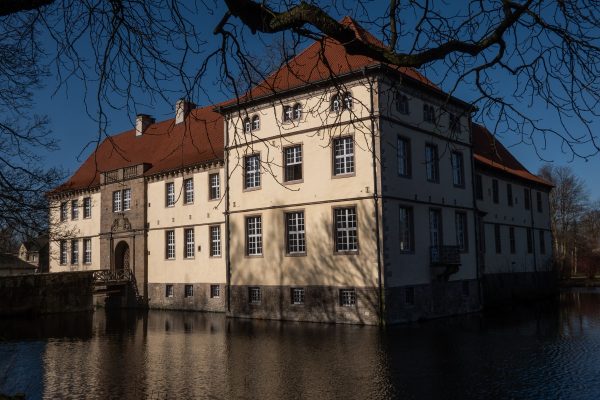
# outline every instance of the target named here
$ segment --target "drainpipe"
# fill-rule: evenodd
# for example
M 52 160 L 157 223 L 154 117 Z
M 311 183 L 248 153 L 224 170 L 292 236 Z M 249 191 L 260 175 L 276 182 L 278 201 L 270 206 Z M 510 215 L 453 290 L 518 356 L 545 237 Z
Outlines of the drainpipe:
M 226 272 L 226 290 L 227 294 L 226 299 L 226 305 L 227 313 L 229 314 L 231 310 L 231 275 L 230 244 L 230 221 L 229 184 L 229 154 L 228 145 L 229 141 L 228 128 L 228 118 L 224 118 L 225 128 L 225 161 L 224 169 L 225 197 L 225 250 Z
M 385 325 L 385 319 L 384 314 L 385 310 L 384 297 L 384 291 L 382 267 L 381 247 L 380 236 L 380 223 L 379 200 L 379 194 L 377 170 L 377 165 L 375 131 L 374 103 L 373 90 L 375 79 L 369 79 L 370 99 L 370 110 L 371 132 L 372 149 L 373 171 L 373 196 L 375 211 L 376 246 L 377 252 L 378 280 L 379 319 L 381 325 Z M 366 70 L 363 69 L 363 74 L 366 78 Z
M 472 125 L 471 121 L 471 117 L 469 114 L 469 141 L 471 144 L 470 152 L 471 172 L 471 179 L 472 193 L 475 228 L 475 244 L 474 242 L 475 250 L 475 260 L 477 284 L 478 288 L 478 293 L 480 304 L 480 309 L 484 307 L 483 284 L 483 275 L 481 269 L 480 257 L 481 257 L 479 244 L 483 237 L 483 232 L 484 226 L 481 222 L 481 218 L 479 210 L 477 206 L 476 190 L 476 173 L 474 157 Z

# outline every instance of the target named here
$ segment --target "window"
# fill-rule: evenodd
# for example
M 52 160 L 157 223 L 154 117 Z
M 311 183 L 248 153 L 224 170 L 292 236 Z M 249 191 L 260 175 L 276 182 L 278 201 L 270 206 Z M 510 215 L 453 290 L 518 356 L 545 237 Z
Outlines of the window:
M 341 110 L 341 103 L 339 95 L 338 96 L 337 94 L 333 96 L 331 102 L 331 111 L 336 112 L 342 111 Z
M 123 209 L 124 211 L 132 209 L 131 208 L 131 189 L 129 188 L 123 190 Z
M 295 305 L 300 305 L 304 304 L 305 298 L 305 292 L 304 288 L 292 288 L 291 291 L 291 303 Z
M 499 255 L 502 251 L 501 240 L 501 228 L 499 224 L 495 224 L 494 227 L 495 250 Z
M 175 186 L 174 182 L 170 182 L 166 183 L 166 206 L 169 207 L 173 207 L 175 204 Z
M 261 302 L 261 288 L 259 287 L 251 287 L 248 289 L 249 295 L 249 303 L 252 304 L 260 304 Z
M 244 120 L 244 132 L 247 133 L 251 133 L 252 131 L 252 126 L 251 121 L 249 117 L 246 117 Z
M 66 221 L 68 217 L 68 206 L 67 202 L 62 202 L 60 205 L 60 221 Z
M 540 254 L 545 254 L 546 250 L 545 241 L 544 232 L 545 231 L 541 230 L 539 232 L 539 238 Z
M 399 236 L 400 242 L 399 244 L 401 252 L 409 252 L 413 250 L 413 217 L 412 208 L 408 207 L 400 206 L 399 209 Z
M 507 190 L 507 200 L 508 206 L 512 207 L 513 205 L 513 200 L 512 185 L 508 183 L 506 188 Z
M 302 180 L 302 145 L 297 145 L 292 147 L 288 147 L 284 149 L 284 181 L 286 182 L 297 181 Z
M 426 172 L 427 180 L 431 182 L 439 182 L 439 166 L 438 149 L 436 145 L 430 144 L 425 145 L 425 150 Z
M 116 191 L 112 193 L 113 212 L 121 212 L 122 210 L 122 204 L 121 191 Z
M 352 137 L 344 137 L 342 138 L 334 139 L 334 175 L 339 175 L 350 174 L 354 173 L 355 168 L 354 161 L 354 143 Z
M 492 182 L 492 194 L 493 202 L 497 204 L 498 202 L 499 204 L 499 186 L 498 181 L 497 179 L 493 179 Z
M 540 192 L 536 192 L 537 212 L 542 212 L 542 193 Z
M 345 109 L 351 109 L 353 104 L 352 96 L 350 92 L 345 92 L 343 95 L 337 94 L 332 97 L 330 110 L 334 112 L 339 112 Z
M 74 220 L 78 219 L 79 217 L 78 201 L 77 200 L 73 200 L 71 203 L 71 219 Z
M 169 298 L 173 298 L 174 296 L 174 288 L 172 284 L 167 284 L 165 288 L 165 297 Z
M 252 117 L 252 131 L 256 131 L 260 129 L 260 119 L 258 115 L 256 115 Z
M 210 248 L 210 256 L 213 257 L 217 257 L 221 256 L 221 237 L 220 226 L 211 226 L 210 229 L 210 241 L 211 239 Z
M 334 210 L 335 220 L 335 252 L 354 252 L 358 250 L 357 231 L 357 216 L 355 207 L 349 207 L 347 208 L 339 208 Z
M 83 200 L 84 213 L 83 217 L 86 218 L 91 218 L 91 198 L 89 197 L 85 197 Z
M 60 252 L 59 261 L 61 265 L 66 265 L 67 263 L 67 241 L 65 240 L 61 240 L 60 243 Z
M 293 117 L 293 110 L 292 106 L 284 106 L 283 109 L 283 118 L 284 122 L 287 122 L 292 121 Z
M 524 188 L 524 206 L 526 210 L 529 210 L 531 206 L 530 197 L 530 191 L 528 188 Z
M 298 103 L 294 105 L 293 110 L 293 118 L 296 120 L 300 120 L 302 115 L 302 108 L 301 104 Z
M 220 198 L 220 177 L 219 173 L 209 174 L 209 200 L 215 200 Z
M 245 175 L 244 183 L 246 189 L 256 188 L 260 187 L 261 183 L 260 170 L 260 157 L 258 154 L 254 154 L 245 157 L 244 165 L 245 167 L 244 171 Z
M 173 230 L 170 230 L 166 231 L 166 259 L 175 259 L 175 231 Z
M 353 101 L 351 93 L 347 92 L 345 92 L 343 98 L 343 103 L 344 109 L 352 109 L 353 103 Z
M 297 212 L 285 213 L 286 227 L 286 249 L 288 254 L 306 254 L 305 225 L 304 212 L 301 211 Z
M 355 289 L 340 289 L 339 293 L 340 301 L 340 306 L 352 306 L 356 305 L 356 293 Z
M 184 287 L 184 297 L 186 298 L 193 297 L 193 285 L 190 284 L 186 284 Z
M 220 296 L 220 286 L 218 285 L 211 285 L 210 288 L 210 297 L 213 298 L 219 298 Z
M 481 200 L 483 200 L 483 185 L 482 176 L 478 174 L 474 177 L 476 178 L 476 183 L 475 181 L 476 186 L 475 191 L 476 189 L 476 199 Z
M 184 204 L 192 204 L 194 201 L 194 183 L 193 178 L 189 178 L 184 180 L 184 192 L 185 190 L 184 199 Z
M 533 234 L 531 228 L 527 228 L 527 251 L 529 254 L 533 253 Z
M 459 248 L 462 253 L 468 251 L 468 238 L 467 217 L 466 213 L 461 212 L 457 212 L 455 215 L 456 242 L 456 244 Z
M 435 123 L 436 121 L 436 114 L 435 110 L 433 106 L 428 104 L 424 104 L 423 107 L 423 120 L 426 122 Z
M 449 122 L 451 133 L 461 133 L 460 117 L 453 114 L 449 114 Z
M 76 266 L 79 262 L 79 241 L 77 240 L 71 240 L 71 264 Z
M 406 288 L 405 289 L 405 304 L 409 305 L 413 305 L 415 304 L 414 287 L 408 287 Z
M 184 230 L 185 242 L 184 254 L 185 258 L 189 259 L 194 258 L 195 254 L 195 243 L 194 230 L 193 228 L 189 228 Z
M 411 168 L 410 145 L 410 141 L 407 139 L 398 136 L 397 141 L 397 151 L 398 171 L 398 175 L 405 177 L 410 177 L 411 173 Z
M 83 239 L 84 253 L 84 261 L 83 259 L 84 264 L 91 264 L 92 260 L 92 245 L 90 237 L 85 239 Z
M 252 217 L 246 217 L 246 254 L 249 256 L 253 256 L 262 255 L 262 221 L 260 216 L 256 216 Z
M 452 152 L 451 157 L 452 170 L 453 182 L 454 186 L 460 187 L 464 187 L 464 163 L 463 154 L 459 152 Z
M 511 254 L 515 254 L 516 250 L 515 229 L 515 228 L 511 226 L 510 228 L 509 226 L 509 238 L 510 252 Z
M 429 209 L 429 224 L 430 242 L 430 246 L 434 248 L 438 248 L 442 245 L 443 241 L 442 236 L 442 228 L 441 211 L 436 209 Z
M 409 115 L 409 104 L 407 96 L 399 92 L 396 92 L 396 102 L 395 100 L 396 109 L 399 113 L 407 115 L 408 113 Z

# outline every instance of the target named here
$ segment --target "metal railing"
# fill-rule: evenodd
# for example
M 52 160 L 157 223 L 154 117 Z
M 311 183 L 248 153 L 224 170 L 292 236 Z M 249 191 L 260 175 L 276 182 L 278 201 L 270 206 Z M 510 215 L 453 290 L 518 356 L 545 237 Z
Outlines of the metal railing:
M 121 269 L 115 270 L 106 269 L 93 272 L 93 279 L 95 284 L 101 284 L 120 283 L 132 281 L 133 277 L 133 272 L 129 269 Z
M 430 246 L 430 265 L 434 266 L 447 265 L 461 265 L 460 248 L 457 246 Z

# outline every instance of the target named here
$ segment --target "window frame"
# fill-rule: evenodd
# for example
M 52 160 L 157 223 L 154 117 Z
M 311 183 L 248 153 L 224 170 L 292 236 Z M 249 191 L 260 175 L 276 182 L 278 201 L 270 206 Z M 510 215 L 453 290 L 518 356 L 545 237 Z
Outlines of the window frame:
M 62 265 L 67 265 L 68 261 L 68 255 L 67 240 L 63 239 L 62 238 L 59 242 L 59 264 Z
M 196 255 L 195 247 L 196 249 L 195 240 L 195 231 L 194 227 L 185 227 L 184 230 L 184 252 L 183 250 L 184 259 L 191 260 L 195 259 L 195 253 Z M 189 237 L 188 237 L 191 232 L 191 242 Z
M 423 121 L 437 125 L 437 113 L 434 106 L 432 104 L 424 102 L 423 105 Z
M 83 198 L 83 219 L 91 219 L 92 217 L 92 206 L 91 197 L 88 196 Z
M 411 143 L 410 139 L 401 135 L 397 135 L 396 148 L 396 154 L 397 170 L 398 176 L 405 178 L 412 178 L 412 164 Z M 401 163 L 400 160 L 400 142 L 403 142 L 404 154 L 402 158 L 405 160 L 404 165 L 407 173 L 401 173 L 400 168 Z
M 399 229 L 398 233 L 399 241 L 399 252 L 404 254 L 409 253 L 414 253 L 415 249 L 414 236 L 414 210 L 412 206 L 408 206 L 403 204 L 399 204 L 398 211 L 398 225 Z M 404 235 L 402 232 L 402 225 L 400 219 L 401 214 L 401 210 L 406 210 L 408 229 L 403 232 L 408 232 L 409 240 L 408 239 L 409 245 L 406 249 L 403 249 L 403 243 L 402 239 Z
M 464 156 L 461 151 L 456 150 L 451 152 L 451 158 L 450 156 L 451 161 L 452 175 L 453 186 L 459 188 L 466 188 L 465 179 L 465 169 Z M 455 165 L 455 161 L 459 161 L 460 166 Z M 458 176 L 455 175 L 455 169 L 458 169 Z M 459 177 L 459 182 L 456 182 L 455 178 Z
M 165 260 L 175 260 L 176 258 L 176 241 L 175 230 L 173 229 L 169 229 L 165 230 Z M 172 244 L 170 241 L 170 234 L 172 234 Z
M 189 205 L 194 204 L 195 198 L 195 190 L 194 179 L 193 177 L 190 177 L 183 179 L 183 192 L 184 190 L 183 203 L 185 205 Z M 191 183 L 191 187 L 187 187 L 190 185 Z
M 77 239 L 72 239 L 71 242 L 70 256 L 71 256 L 70 264 L 73 265 L 79 265 L 79 240 Z
M 437 145 L 433 143 L 425 143 L 425 156 L 426 178 L 427 182 L 436 183 L 440 183 L 439 156 L 439 150 Z M 433 157 L 432 161 L 428 161 L 428 149 L 432 149 L 433 153 Z M 430 178 L 429 170 L 431 164 L 432 172 L 434 176 Z
M 354 135 L 345 135 L 333 139 L 331 148 L 332 166 L 332 177 L 336 179 L 341 178 L 356 176 L 356 155 L 354 139 Z M 352 146 L 352 153 L 346 153 L 346 146 L 344 146 L 344 154 L 339 157 L 340 160 L 344 158 L 344 169 L 347 169 L 348 159 L 351 158 L 351 166 L 352 170 L 349 172 L 343 172 L 337 173 L 336 166 L 336 160 L 338 159 L 338 155 L 336 153 L 336 143 L 346 140 L 349 140 Z
M 300 210 L 286 210 L 283 214 L 284 218 L 285 246 L 285 256 L 307 256 L 306 224 L 306 218 L 304 209 Z M 302 224 L 302 230 L 292 231 L 297 235 L 296 239 L 299 243 L 300 239 L 303 243 L 304 251 L 291 251 L 290 236 L 292 232 L 290 230 L 289 217 L 294 214 L 301 214 Z M 300 247 L 300 244 L 296 245 Z
M 260 130 L 261 126 L 260 116 L 257 114 L 256 114 L 251 117 L 251 126 L 252 124 L 251 132 L 255 132 Z
M 356 307 L 358 304 L 358 298 L 357 293 L 355 288 L 341 288 L 338 293 L 339 299 L 338 303 L 340 307 Z M 345 300 L 350 300 L 347 304 Z M 347 296 L 344 295 L 347 294 Z
M 455 225 L 456 239 L 456 243 L 461 253 L 469 253 L 469 239 L 468 218 L 467 213 L 463 211 L 455 211 Z M 463 233 L 463 245 L 461 248 L 459 237 L 460 239 L 459 232 L 459 220 L 461 220 L 463 230 L 462 235 Z
M 262 186 L 261 161 L 261 154 L 258 152 L 245 155 L 243 161 L 244 161 L 243 168 L 243 190 L 246 191 L 260 190 Z M 248 186 L 248 159 L 255 158 L 259 161 L 258 162 L 256 169 L 251 171 L 251 172 L 256 174 L 257 178 L 252 181 L 257 181 L 257 185 L 253 186 Z
M 443 212 L 441 208 L 432 207 L 428 209 L 428 233 L 429 247 L 431 248 L 435 247 L 439 248 L 444 245 L 444 238 L 443 229 L 444 225 L 443 220 Z M 432 216 L 436 214 L 437 222 L 438 222 L 436 230 L 437 230 L 437 244 L 433 244 L 433 221 Z
M 304 157 L 303 146 L 300 142 L 299 144 L 294 144 L 287 146 L 283 147 L 282 151 L 283 163 L 283 184 L 291 184 L 302 183 L 304 179 Z M 291 150 L 295 149 L 299 147 L 299 157 L 300 161 L 292 164 L 288 164 L 287 150 Z M 300 165 L 299 169 L 300 177 L 295 179 L 288 179 L 288 167 L 293 166 Z M 295 157 L 298 157 L 298 154 L 295 154 Z
M 407 95 L 396 89 L 394 103 L 395 101 L 395 108 L 396 112 L 402 115 L 409 115 L 410 113 L 409 100 Z
M 212 258 L 218 258 L 222 257 L 221 243 L 222 241 L 221 225 L 210 225 L 209 228 L 209 257 Z M 218 254 L 214 251 L 215 249 L 215 242 L 214 238 L 213 233 L 214 230 L 218 231 L 218 240 L 216 241 L 218 244 Z
M 341 205 L 332 207 L 333 213 L 333 222 L 332 226 L 333 230 L 333 255 L 352 255 L 359 254 L 360 246 L 359 238 L 358 213 L 358 208 L 356 204 L 351 204 L 347 205 Z M 356 227 L 354 228 L 355 232 L 355 249 L 347 250 L 348 249 L 339 250 L 338 243 L 338 235 L 337 216 L 337 212 L 343 210 L 350 210 L 353 209 L 354 211 Z M 349 233 L 351 228 L 345 228 L 345 229 Z
M 122 194 L 122 190 L 112 191 L 112 212 L 114 213 L 118 213 L 123 212 Z
M 173 181 L 168 181 L 170 182 L 165 182 L 165 207 L 167 208 L 171 208 L 175 206 L 176 200 L 175 182 Z M 172 193 L 170 193 L 170 188 L 172 188 Z
M 208 179 L 209 191 L 208 189 L 209 196 L 208 200 L 211 201 L 220 200 L 221 196 L 220 178 L 220 174 L 217 170 L 217 172 L 209 173 L 208 175 Z M 217 184 L 215 187 L 213 184 L 213 177 L 216 176 L 217 178 Z M 216 193 L 214 193 L 214 190 L 216 190 Z
M 220 298 L 220 285 L 218 284 L 211 284 L 210 287 L 210 298 L 212 299 L 216 298 Z
M 189 298 L 194 297 L 194 285 L 192 284 L 184 284 L 184 298 Z M 190 289 L 189 291 L 187 290 Z
M 290 289 L 290 297 L 291 305 L 296 306 L 301 305 L 305 305 L 305 288 L 303 287 L 293 287 L 291 288 Z
M 68 212 L 68 202 L 66 201 L 64 201 L 60 203 L 59 212 L 60 222 L 64 222 L 68 220 L 69 213 Z
M 79 208 L 78 199 L 71 201 L 71 220 L 78 220 L 79 218 Z
M 92 264 L 92 243 L 91 238 L 84 238 L 83 241 L 83 247 L 84 253 L 83 264 L 88 265 Z
M 502 233 L 501 228 L 501 224 L 495 223 L 494 226 L 494 241 L 495 246 L 494 246 L 496 255 L 497 254 L 502 254 L 502 239 L 501 235 Z
M 248 287 L 248 304 L 253 305 L 260 305 L 262 302 L 262 291 L 260 286 L 252 286 Z M 256 294 L 256 297 L 252 295 Z
M 263 227 L 262 215 L 257 214 L 255 215 L 249 215 L 245 216 L 245 256 L 250 258 L 259 257 L 264 257 Z M 249 220 L 256 219 L 260 222 L 260 233 L 255 233 L 251 236 L 257 238 L 259 245 L 256 246 L 260 248 L 260 252 L 252 253 L 250 251 L 250 242 L 251 237 L 249 231 Z
M 165 284 L 165 298 L 174 298 L 174 285 L 172 284 Z

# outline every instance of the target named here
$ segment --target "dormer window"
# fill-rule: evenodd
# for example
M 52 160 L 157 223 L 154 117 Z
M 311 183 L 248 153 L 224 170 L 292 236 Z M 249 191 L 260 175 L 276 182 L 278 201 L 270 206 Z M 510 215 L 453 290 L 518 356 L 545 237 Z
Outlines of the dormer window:
M 256 115 L 252 117 L 252 131 L 256 131 L 260 129 L 260 120 L 258 115 Z
M 395 101 L 396 109 L 399 113 L 407 115 L 408 113 L 409 115 L 409 107 L 408 100 L 407 96 L 399 92 L 397 92 Z
M 353 104 L 352 96 L 350 92 L 346 92 L 342 94 L 337 94 L 332 97 L 331 102 L 331 111 L 336 113 L 341 111 L 345 109 L 351 109 Z
M 425 122 L 436 123 L 436 114 L 435 110 L 433 106 L 428 104 L 424 104 L 423 107 L 423 119 Z

